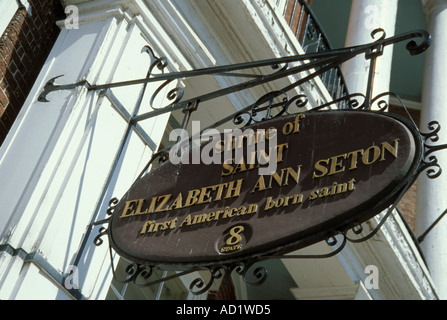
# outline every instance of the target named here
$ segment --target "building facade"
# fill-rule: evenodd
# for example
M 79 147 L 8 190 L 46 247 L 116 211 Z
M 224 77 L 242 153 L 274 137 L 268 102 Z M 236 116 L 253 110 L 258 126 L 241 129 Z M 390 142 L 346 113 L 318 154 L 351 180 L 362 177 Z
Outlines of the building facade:
M 174 129 L 181 128 L 188 108 L 169 108 L 177 101 L 203 98 L 190 115 L 190 122 L 199 121 L 201 128 L 216 127 L 221 130 L 233 127 L 221 120 L 251 105 L 266 94 L 308 77 L 313 71 L 307 69 L 279 80 L 217 96 L 206 101 L 207 93 L 238 85 L 239 79 L 222 72 L 202 77 L 177 78 L 162 85 L 160 81 L 123 85 L 127 81 L 208 68 L 333 50 L 317 12 L 324 9 L 324 0 L 303 1 L 293 0 L 228 0 L 223 1 L 181 0 L 94 0 L 32 1 L 6 1 L 0 4 L 3 33 L 0 43 L 2 86 L 0 92 L 2 134 L 4 140 L 0 149 L 0 299 L 270 299 L 373 299 L 444 299 L 447 288 L 442 271 L 447 251 L 441 241 L 445 227 L 442 220 L 420 243 L 413 234 L 421 235 L 445 211 L 442 194 L 444 178 L 429 179 L 422 175 L 417 182 L 417 204 L 411 204 L 414 186 L 398 206 L 404 213 L 394 210 L 381 225 L 385 212 L 364 223 L 362 236 L 378 229 L 373 238 L 360 243 L 348 243 L 339 254 L 323 259 L 274 259 L 262 262 L 270 274 L 261 286 L 249 286 L 239 275 L 233 275 L 229 282 L 215 281 L 207 291 L 195 294 L 189 290 L 190 284 L 201 278 L 207 283 L 207 272 L 196 271 L 177 278 L 177 270 L 156 270 L 153 279 L 173 278 L 144 288 L 124 280 L 129 276 L 128 263 L 110 250 L 107 243 L 98 246 L 96 242 L 112 198 L 120 198 L 146 168 L 153 155 L 173 143 L 169 136 Z M 425 72 L 420 102 L 404 95 L 404 101 L 413 115 L 420 116 L 421 132 L 434 119 L 443 125 L 442 98 L 443 65 L 442 56 L 444 15 L 447 1 L 418 1 L 419 14 L 427 18 L 427 28 L 433 38 L 432 46 L 425 52 Z M 367 88 L 370 63 L 363 54 L 335 67 L 323 70 L 320 75 L 293 88 L 295 94 L 307 96 L 307 109 L 325 105 L 329 108 L 343 108 L 343 103 L 329 104 L 351 93 L 363 93 Z M 397 33 L 399 12 L 407 9 L 397 1 L 371 0 L 353 0 L 346 12 L 346 47 L 373 42 L 371 31 L 382 27 L 388 37 Z M 384 54 L 377 59 L 373 95 L 393 90 L 391 70 L 396 60 L 397 44 L 385 48 Z M 320 255 L 332 250 L 324 241 L 300 250 L 295 254 Z M 394 113 L 406 113 L 393 95 L 387 102 Z M 437 157 L 441 168 L 446 167 L 443 153 Z M 100 84 L 121 83 L 113 87 Z M 440 141 L 447 141 L 440 131 Z M 416 75 L 407 70 L 408 78 Z

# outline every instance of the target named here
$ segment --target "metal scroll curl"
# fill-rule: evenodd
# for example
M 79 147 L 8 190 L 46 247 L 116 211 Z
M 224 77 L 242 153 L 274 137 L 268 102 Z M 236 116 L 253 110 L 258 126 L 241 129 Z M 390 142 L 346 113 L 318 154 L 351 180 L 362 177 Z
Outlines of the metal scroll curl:
M 160 106 L 156 107 L 155 103 L 157 96 L 174 80 L 170 79 L 163 82 L 152 95 L 150 101 L 150 107 L 155 110 L 158 110 L 169 107 L 178 102 L 183 98 L 184 92 L 183 88 L 178 86 L 171 90 L 167 93 L 166 97 L 169 102 L 169 104 L 165 106 L 161 107 Z M 150 46 L 145 46 L 142 50 L 150 55 L 153 62 L 151 63 L 147 77 L 148 78 L 154 75 L 154 69 L 156 68 L 163 74 L 166 70 L 169 64 L 169 63 L 166 57 L 160 57 L 156 56 L 153 50 Z
M 221 279 L 226 286 L 229 282 L 231 277 L 234 272 L 242 277 L 243 281 L 248 285 L 253 286 L 257 286 L 261 285 L 266 281 L 268 273 L 264 267 L 253 267 L 254 261 L 244 261 L 229 265 L 220 265 L 216 267 L 202 269 L 202 270 L 207 270 L 209 274 L 208 280 L 206 281 L 201 277 L 197 278 L 191 282 L 189 289 L 192 294 L 199 295 L 205 293 L 209 290 L 216 280 Z M 256 280 L 252 281 L 253 276 Z
M 109 220 L 112 215 L 114 211 L 114 209 L 119 202 L 119 198 L 112 198 L 109 202 L 109 206 L 107 210 L 107 218 L 103 220 L 93 223 L 93 226 L 100 225 L 108 224 Z M 108 235 L 108 229 L 105 227 L 101 227 L 98 232 L 98 234 L 94 239 L 93 241 L 96 246 L 101 246 L 104 242 L 105 241 L 101 238 Z
M 438 134 L 441 129 L 441 125 L 436 121 L 431 121 L 428 125 L 429 132 L 420 134 L 424 137 L 424 145 L 425 151 L 424 155 L 419 171 L 420 172 L 426 171 L 427 178 L 433 179 L 437 178 L 441 175 L 442 171 L 437 158 L 433 153 L 439 151 L 443 149 L 447 149 L 447 144 L 440 145 L 436 145 L 430 144 L 439 141 L 439 137 Z
M 389 102 L 387 97 L 393 96 L 399 101 L 407 113 L 410 121 L 416 126 L 407 109 L 398 95 L 392 92 L 384 92 L 372 98 L 369 106 L 365 94 L 359 93 L 349 94 L 326 103 L 311 108 L 307 95 L 302 94 L 298 94 L 291 97 L 284 91 L 280 90 L 268 93 L 263 96 L 250 107 L 236 113 L 233 118 L 233 123 L 237 125 L 243 124 L 245 126 L 283 116 L 292 114 L 333 109 L 340 105 L 345 106 L 341 109 L 348 110 L 370 110 L 380 112 L 384 112 L 388 110 L 389 106 Z
M 233 118 L 233 124 L 240 125 L 244 123 L 244 126 L 246 126 L 286 115 L 291 114 L 290 109 L 292 105 L 299 109 L 304 109 L 309 101 L 305 95 L 296 95 L 290 99 L 286 92 L 282 91 L 274 91 L 264 95 L 254 103 L 250 109 L 237 112 Z

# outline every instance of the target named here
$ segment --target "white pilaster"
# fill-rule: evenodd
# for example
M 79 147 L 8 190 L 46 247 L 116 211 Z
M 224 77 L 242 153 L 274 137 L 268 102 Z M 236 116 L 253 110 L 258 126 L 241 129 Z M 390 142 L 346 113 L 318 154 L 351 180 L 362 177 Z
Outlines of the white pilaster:
M 447 77 L 447 63 L 445 56 L 447 49 L 447 0 L 423 0 L 424 9 L 426 13 L 429 31 L 433 38 L 432 44 L 425 54 L 426 58 L 423 91 L 422 95 L 421 132 L 428 132 L 427 124 L 431 121 L 435 120 L 440 123 L 439 141 L 435 142 L 436 145 L 447 143 Z M 430 180 L 423 172 L 418 179 L 417 195 L 416 235 L 421 235 L 447 208 L 447 199 L 445 191 L 447 187 L 447 150 L 441 150 L 435 154 L 443 171 L 440 177 Z M 423 241 L 421 245 L 427 264 L 441 299 L 447 299 L 447 244 L 446 240 L 447 234 L 447 218 L 444 218 L 436 225 Z
M 381 28 L 385 31 L 387 37 L 393 36 L 395 32 L 395 28 L 398 2 L 397 0 L 353 0 L 352 3 L 345 46 L 351 46 L 369 43 L 374 41 L 370 34 L 374 29 Z M 370 61 L 365 59 L 365 55 L 361 55 L 343 64 L 342 69 L 350 93 L 361 93 L 365 94 L 368 82 L 368 74 L 370 65 Z M 384 49 L 384 54 L 377 59 L 374 87 L 372 97 L 384 92 L 389 91 L 391 66 L 392 62 L 392 46 L 389 46 Z M 379 33 L 375 37 L 379 37 L 383 34 Z
M 109 99 L 82 87 L 49 93 L 47 103 L 38 102 L 37 98 L 50 78 L 61 75 L 54 84 L 70 84 L 86 79 L 91 85 L 145 78 L 152 59 L 142 48 L 148 44 L 160 57 L 160 39 L 166 39 L 163 28 L 153 28 L 150 35 L 141 18 L 151 13 L 137 11 L 148 10 L 138 1 L 100 1 L 78 4 L 80 16 L 79 26 L 66 29 L 63 21 L 59 23 L 62 31 L 14 125 L 0 150 L 0 176 L 2 180 L 0 187 L 0 238 L 0 299 L 69 299 L 68 289 L 77 288 L 85 298 L 96 299 L 105 298 L 111 277 L 108 244 L 96 248 L 92 240 L 98 233 L 98 226 L 88 235 L 89 224 L 105 217 L 108 201 L 113 197 L 121 197 L 133 182 L 149 159 L 154 146 L 145 144 L 136 133 L 127 134 L 128 123 L 115 109 Z M 131 86 L 112 90 L 118 101 L 129 114 L 133 115 L 143 86 Z M 165 114 L 139 123 L 156 146 L 161 139 L 169 114 Z M 149 99 L 159 85 L 148 86 L 139 112 L 150 112 Z M 67 275 L 76 282 L 67 283 L 63 280 Z

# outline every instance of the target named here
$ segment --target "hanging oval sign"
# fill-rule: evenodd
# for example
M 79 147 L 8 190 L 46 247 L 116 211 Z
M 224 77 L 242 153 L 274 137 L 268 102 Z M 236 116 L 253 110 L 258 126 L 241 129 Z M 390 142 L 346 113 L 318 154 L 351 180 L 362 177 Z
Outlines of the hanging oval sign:
M 121 256 L 138 263 L 177 269 L 195 266 L 207 266 L 234 262 L 268 254 L 288 252 L 323 240 L 335 230 L 340 230 L 354 223 L 361 223 L 379 213 L 393 203 L 406 185 L 412 182 L 421 159 L 422 143 L 417 129 L 405 119 L 391 114 L 350 110 L 313 112 L 277 118 L 226 133 L 202 135 L 202 140 L 211 141 L 199 147 L 171 153 L 170 159 L 137 181 L 117 204 L 110 219 L 108 232 L 111 245 Z

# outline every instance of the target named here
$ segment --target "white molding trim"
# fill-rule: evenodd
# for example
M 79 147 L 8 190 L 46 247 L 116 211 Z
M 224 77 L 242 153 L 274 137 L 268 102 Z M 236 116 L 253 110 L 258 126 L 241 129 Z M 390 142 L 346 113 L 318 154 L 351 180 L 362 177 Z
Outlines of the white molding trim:
M 443 0 L 421 0 L 423 7 L 425 13 L 427 17 L 431 15 L 432 13 L 447 9 L 447 1 Z
M 389 299 L 428 300 L 437 300 L 438 296 L 435 286 L 428 270 L 414 242 L 399 215 L 394 210 L 374 237 L 364 242 L 358 243 L 349 243 L 338 256 L 351 278 L 355 282 L 364 282 L 368 275 L 365 271 L 365 266 L 374 265 L 379 268 L 379 289 L 365 289 L 374 300 Z M 360 236 L 366 236 L 377 226 L 384 213 L 363 223 L 364 230 Z
M 359 284 L 354 284 L 350 286 L 336 287 L 327 287 L 305 288 L 290 288 L 291 292 L 297 300 L 354 300 L 359 290 Z

